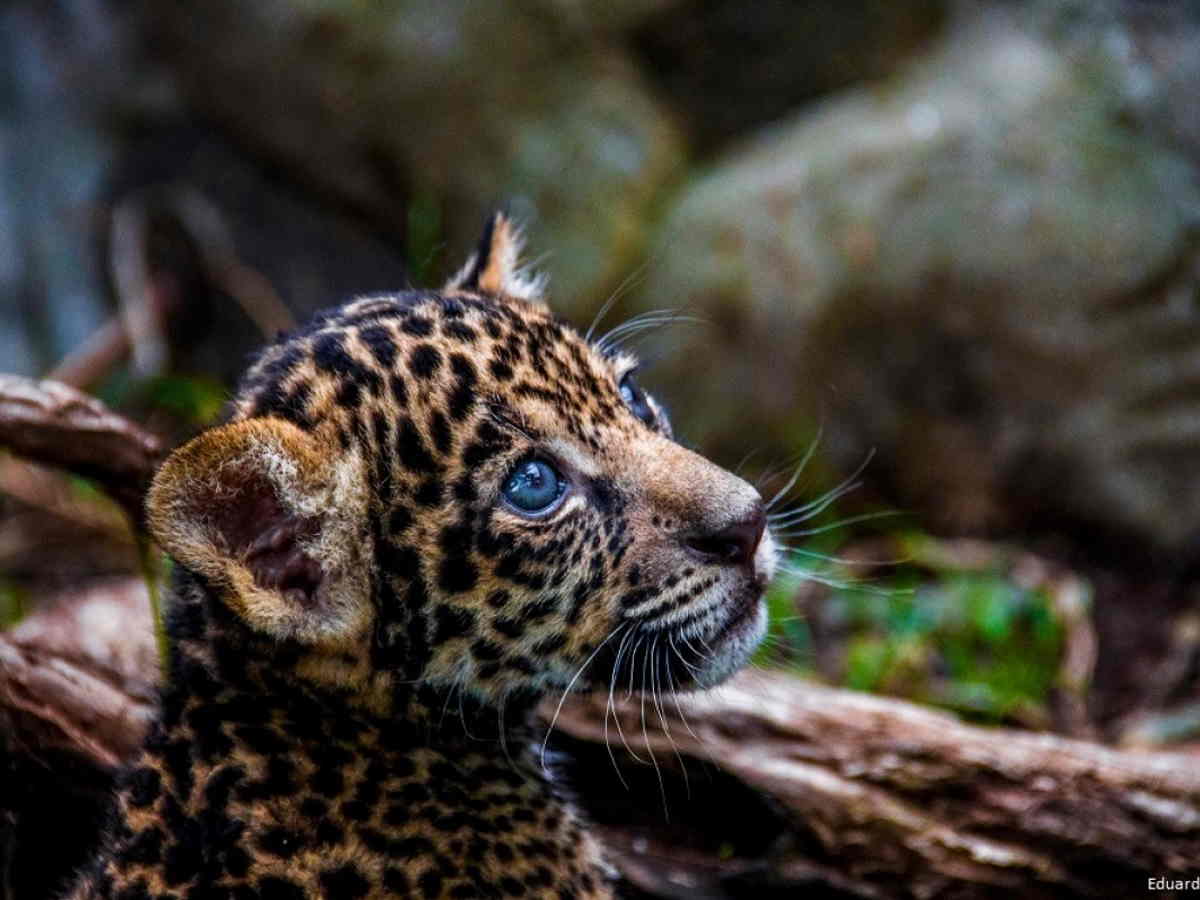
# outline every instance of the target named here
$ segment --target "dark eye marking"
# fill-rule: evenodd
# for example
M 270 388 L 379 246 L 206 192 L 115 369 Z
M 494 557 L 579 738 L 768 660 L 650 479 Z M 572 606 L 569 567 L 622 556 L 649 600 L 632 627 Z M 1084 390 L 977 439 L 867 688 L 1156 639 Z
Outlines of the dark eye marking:
M 633 414 L 646 425 L 653 427 L 658 423 L 655 413 L 648 400 L 645 393 L 635 380 L 633 370 L 622 378 L 619 384 L 619 389 L 622 399 Z
M 615 511 L 619 511 L 619 497 L 616 486 L 613 481 L 607 478 L 595 478 L 588 481 L 593 500 L 598 510 L 605 515 L 610 515 Z
M 519 463 L 506 478 L 502 490 L 503 497 L 510 507 L 522 514 L 530 516 L 544 515 L 557 506 L 566 489 L 566 481 L 550 463 L 538 458 L 527 458 Z

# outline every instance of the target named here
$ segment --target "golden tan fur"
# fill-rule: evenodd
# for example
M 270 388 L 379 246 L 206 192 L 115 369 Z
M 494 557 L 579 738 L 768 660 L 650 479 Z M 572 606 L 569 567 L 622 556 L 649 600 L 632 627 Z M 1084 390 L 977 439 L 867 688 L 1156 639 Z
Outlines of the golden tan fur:
M 775 563 L 761 501 L 751 486 L 674 442 L 662 408 L 636 386 L 633 357 L 578 335 L 541 303 L 541 281 L 520 273 L 517 229 L 497 215 L 474 256 L 443 291 L 359 298 L 267 348 L 242 383 L 228 424 L 204 433 L 172 455 L 156 478 L 149 497 L 150 527 L 177 564 L 169 615 L 171 670 L 157 725 L 125 775 L 102 848 L 71 896 L 84 900 L 285 900 L 405 897 L 612 897 L 616 884 L 584 822 L 541 763 L 534 709 L 542 696 L 602 686 L 654 691 L 703 687 L 721 680 L 746 659 L 764 629 L 761 593 Z M 558 494 L 535 512 L 515 506 L 509 482 L 534 461 L 552 474 Z

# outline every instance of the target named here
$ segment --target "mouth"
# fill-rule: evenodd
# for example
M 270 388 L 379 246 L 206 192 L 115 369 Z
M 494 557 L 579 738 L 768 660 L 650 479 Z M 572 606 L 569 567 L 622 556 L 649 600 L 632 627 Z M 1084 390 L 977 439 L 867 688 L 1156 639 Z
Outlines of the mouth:
M 642 609 L 629 610 L 633 615 L 614 631 L 591 665 L 589 673 L 591 684 L 628 692 L 673 690 L 682 692 L 709 688 L 721 683 L 747 663 L 767 632 L 766 589 L 776 569 L 778 550 L 770 532 L 765 533 L 756 553 L 754 567 L 734 579 L 705 576 L 690 593 L 686 605 L 653 596 L 640 598 L 639 603 L 652 614 L 642 619 Z
M 756 582 L 749 582 L 728 593 L 721 604 L 719 618 L 710 614 L 703 623 L 683 621 L 667 626 L 651 622 L 640 622 L 627 629 L 599 654 L 592 667 L 592 677 L 596 683 L 610 686 L 624 693 L 674 691 L 685 692 L 713 687 L 728 678 L 748 661 L 765 634 L 767 614 L 762 590 Z
M 731 614 L 704 643 L 708 650 L 707 657 L 700 660 L 701 664 L 688 666 L 689 673 L 694 687 L 700 689 L 711 687 L 724 681 L 747 663 L 766 634 L 767 610 L 762 591 L 757 585 L 738 598 Z
M 745 637 L 746 629 L 752 629 L 766 609 L 762 591 L 757 590 L 738 603 L 733 613 L 725 624 L 721 626 L 710 643 L 718 647 Z M 761 639 L 761 635 L 755 638 L 755 644 Z

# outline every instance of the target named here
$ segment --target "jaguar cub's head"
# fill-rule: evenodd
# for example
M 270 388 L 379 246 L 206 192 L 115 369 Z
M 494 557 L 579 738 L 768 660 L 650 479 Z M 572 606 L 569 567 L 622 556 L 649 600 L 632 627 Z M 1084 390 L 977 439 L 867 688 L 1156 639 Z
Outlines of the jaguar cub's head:
M 247 375 L 236 399 L 232 423 L 204 433 L 176 452 L 159 471 L 149 498 L 150 522 L 161 544 L 252 629 L 304 653 L 310 677 L 351 690 L 390 678 L 465 689 L 486 702 L 519 691 L 620 684 L 634 689 L 708 686 L 743 664 L 765 630 L 763 589 L 773 573 L 776 553 L 759 494 L 747 483 L 676 443 L 662 408 L 637 385 L 633 357 L 589 340 L 556 318 L 541 302 L 540 283 L 517 268 L 518 235 L 503 215 L 494 217 L 472 259 L 443 290 L 363 298 L 318 317 L 311 325 L 268 348 Z

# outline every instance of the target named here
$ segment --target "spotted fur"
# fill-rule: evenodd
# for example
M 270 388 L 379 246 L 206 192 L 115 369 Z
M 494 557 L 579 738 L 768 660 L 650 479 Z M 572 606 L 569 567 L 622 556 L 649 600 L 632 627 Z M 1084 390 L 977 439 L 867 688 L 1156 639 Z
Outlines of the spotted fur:
M 140 755 L 124 775 L 102 849 L 69 896 L 118 900 L 436 897 L 612 897 L 612 875 L 579 815 L 539 762 L 532 710 L 542 696 L 618 684 L 689 688 L 717 683 L 743 662 L 763 630 L 762 589 L 775 564 L 759 496 L 749 485 L 673 442 L 662 408 L 625 379 L 635 360 L 584 339 L 541 304 L 540 283 L 517 270 L 517 234 L 505 217 L 494 218 L 477 253 L 445 289 L 357 299 L 266 348 L 239 388 L 230 423 L 206 432 L 173 454 L 156 477 L 148 502 L 152 531 L 177 563 L 168 620 L 173 652 L 160 714 Z M 531 457 L 551 462 L 567 479 L 562 503 L 543 516 L 521 514 L 500 493 L 513 466 Z

